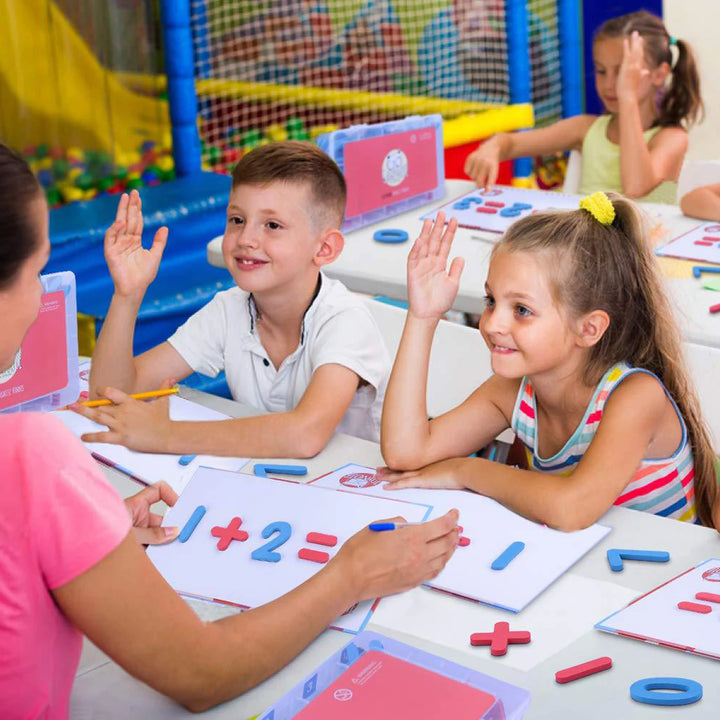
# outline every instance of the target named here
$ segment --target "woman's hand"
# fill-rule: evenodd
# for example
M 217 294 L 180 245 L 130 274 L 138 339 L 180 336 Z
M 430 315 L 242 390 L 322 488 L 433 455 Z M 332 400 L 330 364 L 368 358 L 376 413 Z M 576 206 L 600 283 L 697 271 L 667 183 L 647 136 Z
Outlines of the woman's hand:
M 356 586 L 353 592 L 356 602 L 372 598 L 380 597 L 408 590 L 437 576 L 455 551 L 459 537 L 457 525 L 459 514 L 457 510 L 451 510 L 446 514 L 431 521 L 394 530 L 377 532 L 365 528 L 346 541 L 330 564 L 340 569 L 348 584 Z M 380 522 L 404 522 L 404 518 L 396 517 Z
M 445 227 L 445 213 L 439 212 L 435 220 L 425 220 L 420 235 L 414 244 L 408 256 L 407 267 L 407 281 L 409 305 L 409 314 L 419 318 L 440 318 L 451 308 L 457 294 L 464 263 L 463 258 L 454 258 L 448 272 L 447 261 L 457 227 L 457 218 L 451 218 Z
M 163 515 L 151 512 L 151 506 L 160 501 L 169 506 L 173 506 L 178 498 L 177 494 L 166 482 L 162 481 L 145 488 L 138 493 L 124 500 L 125 504 L 131 517 L 136 539 L 143 545 L 157 545 L 167 543 L 175 539 L 179 531 L 179 527 L 162 527 Z
M 167 241 L 168 231 L 167 227 L 161 227 L 157 232 L 150 250 L 145 250 L 141 243 L 143 227 L 143 220 L 140 196 L 136 189 L 129 194 L 123 194 L 120 199 L 115 221 L 105 233 L 105 258 L 114 283 L 116 295 L 127 297 L 141 297 L 156 276 L 161 258 Z

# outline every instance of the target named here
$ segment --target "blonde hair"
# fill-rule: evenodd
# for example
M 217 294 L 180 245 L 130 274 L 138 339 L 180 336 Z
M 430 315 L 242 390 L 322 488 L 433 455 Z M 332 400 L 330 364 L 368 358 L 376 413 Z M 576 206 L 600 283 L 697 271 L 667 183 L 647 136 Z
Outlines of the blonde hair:
M 656 261 L 651 251 L 646 224 L 633 203 L 614 193 L 607 193 L 615 211 L 615 220 L 605 226 L 584 209 L 566 212 L 542 212 L 519 220 L 510 227 L 492 252 L 533 252 L 539 255 L 548 271 L 551 289 L 558 304 L 571 317 L 579 317 L 595 310 L 604 310 L 610 318 L 609 327 L 599 341 L 590 349 L 583 379 L 589 385 L 596 385 L 607 370 L 616 363 L 623 362 L 650 371 L 659 378 L 675 402 L 686 424 L 694 458 L 694 479 L 696 512 L 703 525 L 713 526 L 711 514 L 716 492 L 715 455 L 701 416 L 698 400 L 684 360 L 680 334 L 663 288 Z

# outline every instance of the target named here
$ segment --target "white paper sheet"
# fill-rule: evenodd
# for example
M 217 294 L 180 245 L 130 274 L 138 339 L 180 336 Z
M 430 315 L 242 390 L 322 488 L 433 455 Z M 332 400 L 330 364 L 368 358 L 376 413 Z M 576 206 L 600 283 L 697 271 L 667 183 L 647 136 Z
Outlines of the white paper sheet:
M 655 251 L 657 255 L 697 261 L 707 263 L 720 264 L 720 223 L 705 223 L 687 232 Z
M 370 629 L 376 630 L 389 629 L 417 637 L 464 652 L 471 656 L 491 657 L 487 646 L 475 647 L 470 645 L 470 634 L 477 632 L 492 632 L 496 622 L 507 621 L 511 631 L 530 630 L 532 641 L 526 645 L 510 645 L 507 654 L 501 657 L 493 657 L 493 662 L 527 672 L 592 631 L 594 619 L 603 615 L 608 609 L 628 602 L 638 595 L 637 591 L 609 582 L 600 581 L 567 573 L 549 588 L 538 602 L 532 604 L 515 617 L 502 610 L 422 588 L 384 599 L 372 617 Z
M 720 597 L 720 558 L 706 561 L 648 593 L 625 608 L 612 614 L 596 624 L 597 629 L 655 643 L 659 643 L 689 652 L 700 654 L 720 660 L 720 603 L 704 601 L 695 597 L 696 593 L 709 593 Z M 704 614 L 678 609 L 677 604 L 684 601 L 708 606 L 712 608 L 711 612 Z
M 434 507 L 431 517 L 437 517 L 452 508 L 458 508 L 464 536 L 470 539 L 470 545 L 458 548 L 446 567 L 429 585 L 450 592 L 516 612 L 520 611 L 584 555 L 609 532 L 611 528 L 597 524 L 579 532 L 563 533 L 525 519 L 489 498 L 467 491 L 409 489 L 396 491 L 385 491 L 375 478 L 374 469 L 350 464 L 316 480 L 313 484 L 318 486 L 430 505 Z M 514 541 L 522 541 L 526 547 L 503 571 L 491 570 L 491 563 Z
M 164 480 L 177 492 L 181 493 L 192 475 L 201 466 L 206 466 L 235 471 L 239 470 L 248 462 L 249 458 L 197 455 L 186 467 L 179 464 L 180 455 L 135 452 L 123 446 L 105 443 L 83 443 L 96 458 L 122 472 L 148 484 Z M 170 399 L 170 416 L 172 420 L 206 422 L 228 419 L 228 416 L 194 402 L 173 395 Z M 107 428 L 71 411 L 56 411 L 55 415 L 78 437 L 86 433 L 101 431 Z
M 535 212 L 554 209 L 565 210 L 574 210 L 579 207 L 580 195 L 504 186 L 496 186 L 488 191 L 477 189 L 421 216 L 421 219 L 434 218 L 439 211 L 445 211 L 447 218 L 456 217 L 460 227 L 503 233 L 516 221 Z M 510 216 L 505 216 L 500 213 L 511 208 L 517 203 L 522 203 L 525 207 Z M 466 209 L 454 207 L 469 198 L 478 199 L 480 203 L 469 202 Z M 479 207 L 495 210 L 494 213 L 477 212 Z M 488 203 L 502 204 L 502 207 L 494 207 Z
M 148 548 L 148 555 L 171 586 L 181 593 L 234 603 L 246 607 L 256 607 L 279 597 L 304 582 L 321 569 L 323 565 L 298 558 L 298 550 L 305 548 L 327 552 L 332 557 L 349 537 L 372 521 L 402 514 L 410 521 L 423 521 L 432 509 L 427 506 L 400 502 L 391 498 L 360 497 L 308 485 L 205 468 L 200 468 L 190 480 L 175 506 L 168 511 L 164 524 L 183 527 L 199 505 L 206 507 L 206 513 L 188 540 Z M 262 532 L 269 524 L 277 521 L 290 523 L 292 533 L 287 541 L 274 550 L 282 556 L 278 563 L 253 560 L 250 554 L 277 536 L 263 537 Z M 217 550 L 218 538 L 210 534 L 213 527 L 227 527 L 235 516 L 241 519 L 240 529 L 249 533 L 245 541 L 232 541 L 226 551 Z M 366 601 L 334 622 L 333 626 L 353 632 L 361 630 L 370 615 L 372 601 Z M 306 538 L 309 531 L 335 535 L 338 541 L 336 547 L 327 547 L 307 542 Z

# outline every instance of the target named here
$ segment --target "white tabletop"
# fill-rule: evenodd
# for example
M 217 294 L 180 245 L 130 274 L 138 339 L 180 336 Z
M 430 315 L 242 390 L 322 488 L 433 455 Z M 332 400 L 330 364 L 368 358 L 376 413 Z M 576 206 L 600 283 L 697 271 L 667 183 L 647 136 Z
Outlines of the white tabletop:
M 717 661 L 603 633 L 593 629 L 593 624 L 634 598 L 708 558 L 720 556 L 720 537 L 713 530 L 622 508 L 612 508 L 601 521 L 614 529 L 604 540 L 520 614 L 516 615 L 423 588 L 382 600 L 369 628 L 530 690 L 532 698 L 526 719 L 591 718 L 643 719 L 664 710 L 637 704 L 629 698 L 629 685 L 637 679 L 654 676 L 679 676 L 693 679 L 703 684 L 705 695 L 700 702 L 682 709 L 683 717 L 704 718 L 716 717 L 720 693 Z M 113 718 L 181 718 L 191 716 L 184 709 L 135 680 L 86 641 L 72 696 L 70 716 Z M 351 640 L 347 634 L 328 629 L 285 669 L 243 696 L 206 713 L 206 717 L 241 720 L 261 712 L 301 680 L 334 651 Z M 382 459 L 377 444 L 337 434 L 323 452 L 306 464 L 310 479 L 351 461 L 375 467 Z M 497 620 L 509 621 L 511 629 L 530 629 L 534 639 L 528 646 L 511 646 L 506 657 L 492 658 L 487 648 L 470 648 L 469 634 L 490 629 Z M 623 573 L 610 572 L 605 551 L 610 547 L 670 550 L 670 563 L 627 563 Z M 555 684 L 555 671 L 608 654 L 615 664 L 610 671 L 566 685 Z M 193 391 L 183 391 L 183 395 L 233 416 L 252 414 L 233 402 Z M 124 496 L 137 491 L 137 486 L 110 469 L 108 475 Z M 205 604 L 204 617 L 210 617 Z

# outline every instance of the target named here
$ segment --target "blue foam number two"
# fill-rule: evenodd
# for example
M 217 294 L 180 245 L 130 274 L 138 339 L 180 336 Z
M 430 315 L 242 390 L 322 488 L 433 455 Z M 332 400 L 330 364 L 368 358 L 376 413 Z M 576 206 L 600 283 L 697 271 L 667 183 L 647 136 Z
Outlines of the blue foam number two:
M 282 557 L 279 553 L 273 551 L 283 545 L 290 539 L 292 532 L 292 528 L 290 524 L 284 521 L 278 521 L 268 524 L 262 531 L 262 537 L 266 539 L 277 533 L 279 534 L 267 543 L 258 548 L 251 553 L 251 558 L 258 561 L 275 562 L 279 562 Z

